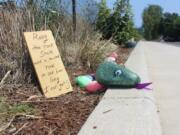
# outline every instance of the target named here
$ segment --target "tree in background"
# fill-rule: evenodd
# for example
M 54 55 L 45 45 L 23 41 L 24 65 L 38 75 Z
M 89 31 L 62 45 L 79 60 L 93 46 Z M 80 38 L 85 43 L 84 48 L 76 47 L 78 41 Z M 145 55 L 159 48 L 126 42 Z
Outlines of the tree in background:
M 160 27 L 160 31 L 164 39 L 168 41 L 174 41 L 178 40 L 179 42 L 180 38 L 180 16 L 176 13 L 164 13 L 164 14 L 161 20 Z
M 113 37 L 113 41 L 116 43 L 121 44 L 127 42 L 131 37 L 131 33 L 133 29 L 133 23 L 132 18 L 131 9 L 130 5 L 129 0 L 117 0 L 115 4 L 114 11 L 110 17 L 109 18 L 108 24 L 109 28 L 109 31 L 107 31 L 106 37 Z
M 106 26 L 107 19 L 110 15 L 110 11 L 111 13 L 110 8 L 109 10 L 106 4 L 106 0 L 101 0 L 101 3 L 99 5 L 99 11 L 97 16 L 96 27 L 96 28 L 102 32 L 105 30 L 105 26 Z
M 155 40 L 162 36 L 164 40 L 169 41 L 180 41 L 180 16 L 176 13 L 167 13 L 169 12 L 164 13 L 163 14 L 162 9 L 160 6 L 156 5 L 150 5 L 150 6 L 144 9 L 143 16 L 143 34 L 145 38 L 145 39 L 150 40 Z
M 129 0 L 117 0 L 115 3 L 113 12 L 110 15 L 110 11 L 106 6 L 106 1 L 104 0 L 102 0 L 100 4 L 99 12 L 97 20 L 97 29 L 98 29 L 102 32 L 103 38 L 108 39 L 112 38 L 113 42 L 120 44 L 120 45 L 125 43 L 136 35 L 137 33 L 133 26 L 134 26 L 132 18 L 133 14 L 132 16 L 131 8 Z
M 157 5 L 149 5 L 148 7 L 144 9 L 143 14 L 143 23 L 144 35 L 145 39 L 149 40 L 153 40 L 158 39 L 160 35 L 159 28 L 160 24 L 159 26 L 162 16 L 163 16 L 163 12 L 161 11 L 163 11 L 161 7 Z

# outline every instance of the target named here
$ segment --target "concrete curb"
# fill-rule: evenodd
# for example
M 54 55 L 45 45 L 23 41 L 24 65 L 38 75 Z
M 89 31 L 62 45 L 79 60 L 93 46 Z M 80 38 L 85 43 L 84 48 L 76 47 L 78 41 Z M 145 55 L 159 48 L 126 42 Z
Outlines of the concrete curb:
M 144 91 L 146 90 L 139 91 L 135 89 L 108 89 L 100 102 L 85 123 L 78 134 L 79 135 L 162 135 L 161 128 L 159 118 L 157 111 L 156 101 L 155 100 L 152 91 Z M 145 57 L 144 52 L 143 44 L 140 42 L 134 50 L 126 63 L 127 67 L 141 76 L 142 82 L 149 82 L 149 78 L 147 66 Z

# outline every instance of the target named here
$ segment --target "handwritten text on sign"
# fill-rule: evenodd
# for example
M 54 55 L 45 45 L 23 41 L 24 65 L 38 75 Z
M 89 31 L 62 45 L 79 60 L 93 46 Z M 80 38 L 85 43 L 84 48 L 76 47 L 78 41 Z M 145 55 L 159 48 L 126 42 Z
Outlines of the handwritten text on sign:
M 72 87 L 69 80 L 68 76 L 61 59 L 58 49 L 56 45 L 51 31 L 40 31 L 38 32 L 26 32 L 24 33 L 25 39 L 27 43 L 28 48 L 33 63 L 42 89 L 46 97 L 55 97 L 68 92 L 72 91 Z

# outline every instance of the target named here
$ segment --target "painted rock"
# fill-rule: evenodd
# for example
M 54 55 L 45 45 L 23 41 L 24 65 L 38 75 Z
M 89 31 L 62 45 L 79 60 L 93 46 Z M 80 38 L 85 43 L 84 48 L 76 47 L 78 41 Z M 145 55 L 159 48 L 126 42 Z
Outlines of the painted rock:
M 91 81 L 92 83 L 92 79 L 90 77 L 84 76 L 79 76 L 75 78 L 76 85 L 77 83 L 80 88 L 85 88 Z
M 94 77 L 90 75 L 84 75 L 92 81 L 94 80 Z
M 99 91 L 105 89 L 105 86 L 104 86 L 96 81 L 92 81 L 91 83 L 86 86 L 86 90 L 91 93 Z
M 140 77 L 135 73 L 126 68 L 125 66 L 119 65 L 117 63 L 113 62 L 105 62 L 101 64 L 100 65 L 96 72 L 96 80 L 100 83 L 106 86 L 111 87 L 135 87 L 139 82 L 140 84 Z
M 96 73 L 93 73 L 89 75 L 93 77 L 93 81 L 96 80 Z
M 105 60 L 105 62 L 115 62 L 116 60 L 116 58 L 112 57 L 107 57 Z
M 114 58 L 117 59 L 118 58 L 118 54 L 115 52 L 114 52 L 109 56 Z

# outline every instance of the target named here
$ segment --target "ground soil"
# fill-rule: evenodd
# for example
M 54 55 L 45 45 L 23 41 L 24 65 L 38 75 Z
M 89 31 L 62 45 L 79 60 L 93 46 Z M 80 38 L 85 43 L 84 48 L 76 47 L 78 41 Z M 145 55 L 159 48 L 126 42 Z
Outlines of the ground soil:
M 75 71 L 74 70 L 74 74 L 71 78 L 72 83 L 74 91 L 65 95 L 55 98 L 49 99 L 45 99 L 42 95 L 39 88 L 32 85 L 27 86 L 8 86 L 4 88 L 0 91 L 0 96 L 6 98 L 10 103 L 21 102 L 25 102 L 36 108 L 38 110 L 34 117 L 30 117 L 20 116 L 15 118 L 7 130 L 0 134 L 6 135 L 10 134 L 17 133 L 17 135 L 76 135 L 88 117 L 100 100 L 104 93 L 104 92 L 93 94 L 89 94 L 83 90 L 77 87 L 73 82 L 75 75 L 82 74 L 86 74 L 84 70 L 79 70 Z M 132 49 L 124 48 L 118 48 L 117 52 L 119 56 L 117 62 L 118 63 L 125 63 Z

